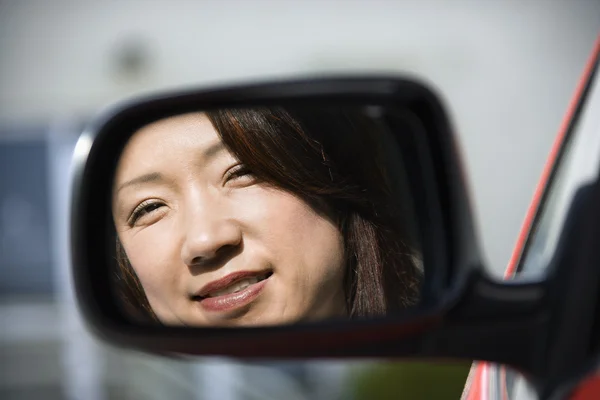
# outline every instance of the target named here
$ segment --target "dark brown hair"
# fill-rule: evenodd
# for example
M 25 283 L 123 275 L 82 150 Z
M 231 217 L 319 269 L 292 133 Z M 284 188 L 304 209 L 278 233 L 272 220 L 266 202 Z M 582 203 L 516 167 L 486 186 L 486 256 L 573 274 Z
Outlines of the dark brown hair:
M 344 238 L 345 245 L 346 267 L 344 286 L 349 317 L 377 316 L 403 309 L 417 302 L 421 275 L 417 252 L 408 237 L 405 213 L 398 198 L 393 195 L 383 148 L 382 128 L 361 109 L 326 109 L 314 107 L 294 110 L 273 108 L 228 109 L 205 112 L 227 147 L 259 180 L 295 194 L 316 207 L 332 211 Z M 157 320 L 149 305 L 142 287 L 117 238 L 117 270 L 115 275 L 119 292 L 127 308 L 137 310 L 137 314 Z

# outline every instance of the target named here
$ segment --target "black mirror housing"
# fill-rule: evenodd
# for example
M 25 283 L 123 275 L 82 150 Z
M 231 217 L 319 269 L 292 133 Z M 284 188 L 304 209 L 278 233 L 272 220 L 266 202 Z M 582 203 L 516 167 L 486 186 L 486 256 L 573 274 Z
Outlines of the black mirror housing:
M 161 354 L 214 355 L 267 358 L 415 356 L 438 353 L 442 356 L 461 353 L 448 348 L 443 351 L 432 343 L 445 323 L 446 314 L 460 303 L 467 289 L 477 277 L 483 276 L 481 256 L 477 242 L 455 135 L 440 98 L 427 85 L 408 78 L 374 77 L 337 77 L 254 84 L 234 87 L 169 93 L 133 101 L 105 112 L 82 135 L 76 147 L 72 208 L 71 233 L 73 269 L 78 302 L 88 325 L 100 337 L 113 344 Z M 271 106 L 285 107 L 346 105 L 351 106 L 375 105 L 391 110 L 384 118 L 401 149 L 415 212 L 423 262 L 426 266 L 419 306 L 402 314 L 375 318 L 300 324 L 287 326 L 246 328 L 242 329 L 139 326 L 128 321 L 110 295 L 110 278 L 105 266 L 112 261 L 110 249 L 113 243 L 105 233 L 109 229 L 110 197 L 113 175 L 121 153 L 131 135 L 142 126 L 176 114 L 221 108 Z

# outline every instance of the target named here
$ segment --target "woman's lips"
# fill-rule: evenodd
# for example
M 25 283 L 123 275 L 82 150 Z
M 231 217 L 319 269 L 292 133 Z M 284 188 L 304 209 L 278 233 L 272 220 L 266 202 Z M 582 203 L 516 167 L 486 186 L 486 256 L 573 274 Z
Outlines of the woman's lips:
M 248 304 L 255 300 L 262 291 L 268 280 L 271 275 L 270 272 L 253 273 L 249 272 L 237 272 L 229 275 L 219 280 L 206 285 L 194 298 L 204 310 L 212 312 L 223 312 L 230 311 Z M 232 287 L 241 282 L 248 279 L 256 278 L 258 277 L 263 278 L 259 281 L 251 284 L 236 292 L 218 295 L 218 292 L 226 291 L 228 287 Z

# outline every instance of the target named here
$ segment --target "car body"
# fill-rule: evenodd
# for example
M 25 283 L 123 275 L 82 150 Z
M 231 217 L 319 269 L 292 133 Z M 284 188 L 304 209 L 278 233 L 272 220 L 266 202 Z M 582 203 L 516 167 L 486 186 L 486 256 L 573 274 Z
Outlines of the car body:
M 589 59 L 555 140 L 522 227 L 505 274 L 505 279 L 518 279 L 524 276 L 534 276 L 544 272 L 540 269 L 548 264 L 548 250 L 560 230 L 564 229 L 564 218 L 566 203 L 583 184 L 598 168 L 600 157 L 600 82 L 598 67 L 600 56 L 600 40 L 598 38 Z M 486 362 L 475 362 L 471 372 L 463 396 L 466 400 L 477 400 L 500 399 L 505 400 L 534 398 L 532 391 L 517 373 L 504 366 Z M 579 399 L 600 398 L 600 371 L 595 367 L 596 361 L 591 360 L 592 364 L 573 381 L 572 385 L 565 394 L 568 398 Z M 589 355 L 597 359 L 598 353 Z

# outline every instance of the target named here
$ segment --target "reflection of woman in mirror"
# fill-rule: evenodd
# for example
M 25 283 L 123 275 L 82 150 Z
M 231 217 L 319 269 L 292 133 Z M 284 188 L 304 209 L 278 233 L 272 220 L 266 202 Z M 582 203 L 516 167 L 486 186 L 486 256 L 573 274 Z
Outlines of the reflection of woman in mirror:
M 113 197 L 113 216 L 116 227 L 119 291 L 129 307 L 162 324 L 189 325 L 265 325 L 339 317 L 358 317 L 380 315 L 406 308 L 417 300 L 420 273 L 396 208 L 398 200 L 391 196 L 375 130 L 381 129 L 359 111 L 290 112 L 281 108 L 259 108 L 191 113 L 163 119 L 144 127 L 134 134 L 124 150 L 117 169 Z

